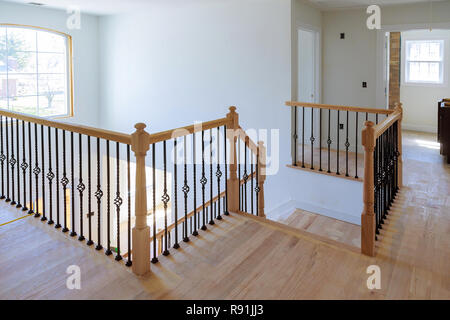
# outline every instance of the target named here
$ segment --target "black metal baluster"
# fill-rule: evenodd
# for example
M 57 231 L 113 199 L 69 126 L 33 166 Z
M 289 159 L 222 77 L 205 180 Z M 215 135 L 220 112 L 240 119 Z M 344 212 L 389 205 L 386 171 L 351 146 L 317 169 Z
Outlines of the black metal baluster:
M 330 126 L 331 120 L 331 111 L 329 108 L 328 113 L 328 136 L 327 140 L 328 152 L 328 168 L 327 172 L 330 173 L 331 173 L 330 166 L 331 163 L 330 158 L 331 144 L 332 142 L 330 134 L 331 133 L 330 128 L 331 130 L 331 124 Z
M 349 111 L 347 111 L 346 114 L 346 140 L 345 144 L 346 150 L 346 172 L 345 176 L 349 177 L 348 159 L 350 143 L 349 142 L 349 135 L 348 137 L 349 131 Z
M 66 192 L 69 181 L 67 177 L 66 164 L 66 132 L 64 129 L 62 132 L 63 143 L 62 148 L 63 146 L 63 151 L 62 155 L 63 159 L 63 178 L 61 179 L 61 183 L 63 187 L 63 201 L 64 211 L 63 209 L 64 215 L 63 219 L 64 223 L 64 226 L 62 230 L 62 232 L 68 232 L 69 230 L 67 226 L 67 192 Z
M 305 109 L 306 108 L 302 107 L 302 168 L 305 168 L 304 155 L 304 150 L 305 142 L 304 144 L 305 127 Z
M 48 129 L 48 149 L 49 161 L 47 177 L 48 181 L 49 189 L 49 219 L 48 224 L 50 225 L 54 224 L 53 217 L 53 193 L 52 182 L 55 177 L 55 175 L 52 170 L 52 166 L 51 137 L 51 127 L 47 127 Z
M 33 174 L 32 157 L 32 147 L 31 126 L 31 122 L 28 122 L 28 145 L 29 165 L 29 199 L 30 197 L 29 205 L 29 209 L 27 213 L 29 214 L 33 214 L 34 212 L 33 207 L 33 203 L 32 194 L 33 196 L 32 189 L 33 184 L 32 181 Z
M 217 132 L 216 136 L 217 142 L 217 151 L 216 155 L 217 165 L 216 173 L 217 181 L 217 189 L 218 194 L 217 196 L 218 208 L 217 213 L 218 211 L 217 219 L 220 220 L 222 219 L 221 212 L 220 200 L 221 196 L 221 192 L 220 181 L 222 174 L 220 167 L 220 127 L 217 127 Z
M 10 182 L 9 175 L 10 177 L 9 168 L 9 164 L 10 160 L 9 153 L 9 147 L 8 128 L 8 117 L 5 117 L 5 133 L 6 153 L 6 178 L 7 176 L 6 183 L 6 198 L 5 202 L 9 202 L 11 201 L 10 196 Z
M 210 158 L 210 180 L 210 208 L 211 206 L 210 215 L 210 219 L 209 223 L 210 225 L 214 225 L 215 224 L 214 219 L 212 207 L 213 203 L 213 173 L 212 154 L 212 129 L 210 129 L 209 134 L 210 138 L 209 142 Z
M 35 167 L 33 171 L 35 175 L 35 213 L 34 217 L 38 217 L 40 216 L 39 209 L 39 174 L 41 171 L 40 167 L 39 169 L 38 156 L 38 138 L 37 129 L 37 125 L 35 122 L 34 126 L 35 142 Z
M 358 179 L 358 132 L 359 134 L 358 129 L 359 116 L 358 112 L 356 112 L 355 123 L 355 128 L 356 126 L 355 133 L 355 178 Z
M 376 115 L 376 124 L 378 124 L 379 118 L 378 112 Z
M 107 247 L 104 254 L 108 256 L 112 254 L 111 245 L 111 240 L 110 236 L 111 228 L 110 213 L 111 215 L 110 196 L 110 141 L 106 139 L 106 149 L 107 169 L 106 167 L 107 175 Z
M 153 263 L 157 263 L 158 261 L 158 257 L 157 259 L 158 253 L 156 243 L 157 242 L 156 231 L 157 230 L 156 225 L 156 167 L 155 144 L 152 144 L 152 193 L 153 199 L 152 197 L 153 210 L 152 214 L 153 222 L 153 257 L 151 261 Z
M 0 153 L 1 173 L 1 194 L 0 199 L 4 199 L 6 198 L 5 193 L 4 171 L 4 163 L 6 158 L 4 154 L 3 143 L 4 145 L 3 132 L 3 116 L 0 115 Z
M 243 211 L 246 212 L 247 212 L 247 183 L 249 176 L 248 177 L 247 167 L 247 163 L 248 143 L 248 139 L 246 136 L 244 143 L 244 171 L 243 176 L 244 184 L 242 188 L 243 190 Z
M 254 205 L 253 201 L 254 201 L 253 195 L 254 187 L 254 179 L 253 162 L 253 154 L 250 149 L 250 170 L 252 177 L 251 175 L 250 184 L 250 196 L 251 210 L 251 214 L 254 214 Z
M 15 200 L 15 173 L 14 168 L 15 170 L 15 165 L 17 162 L 15 158 L 14 151 L 14 127 L 13 118 L 10 119 L 11 133 L 11 157 L 9 161 L 10 162 L 11 170 L 11 205 L 16 205 L 17 203 Z
M 323 171 L 322 166 L 322 109 L 319 109 L 319 171 Z
M 55 184 L 56 190 L 56 223 L 55 228 L 59 229 L 60 227 L 61 229 L 60 218 L 60 204 L 59 183 L 59 144 L 58 137 L 59 133 L 57 128 L 55 128 L 55 145 L 56 169 L 56 186 Z
M 310 138 L 311 148 L 311 165 L 310 169 L 313 170 L 314 170 L 314 164 L 313 160 L 314 150 L 314 143 L 315 139 L 314 134 L 314 108 L 311 108 L 311 134 Z
M 206 230 L 207 229 L 206 224 L 206 217 L 205 196 L 205 189 L 207 182 L 207 180 L 205 174 L 205 156 L 204 135 L 204 131 L 202 131 L 202 137 L 201 135 L 202 141 L 202 176 L 200 182 L 202 185 L 202 224 L 201 228 L 202 230 Z
M 104 248 L 101 244 L 101 200 L 103 196 L 103 192 L 101 188 L 101 165 L 100 144 L 100 138 L 97 138 L 96 144 L 97 154 L 97 186 L 96 191 L 94 195 L 96 197 L 97 201 L 97 244 L 95 249 L 97 250 L 101 250 Z
M 45 151 L 44 140 L 44 127 L 45 126 L 41 125 L 41 154 L 42 168 L 41 172 L 42 172 L 41 178 L 42 188 L 42 214 L 41 221 L 46 221 L 47 219 L 46 215 L 45 202 L 45 154 L 44 149 Z
M 127 261 L 125 265 L 129 267 L 132 266 L 131 247 L 131 182 L 130 161 L 130 145 L 127 144 L 127 196 L 128 214 L 127 229 L 127 233 L 128 239 L 127 237 L 128 251 L 128 257 Z
M 193 136 L 193 188 L 194 190 L 193 197 L 194 213 L 193 218 L 194 230 L 192 234 L 195 236 L 199 235 L 198 234 L 197 227 L 197 206 L 196 187 L 196 135 L 194 131 Z
M 295 166 L 297 166 L 298 158 L 298 134 L 298 109 L 295 105 L 294 110 L 294 124 L 293 143 L 293 153 L 294 151 L 293 164 Z
M 80 221 L 80 234 L 78 240 L 81 241 L 85 240 L 85 238 L 83 232 L 83 216 L 84 212 L 83 203 L 83 195 L 85 188 L 85 184 L 83 183 L 82 156 L 83 153 L 82 148 L 82 136 L 80 133 L 79 136 L 79 182 L 77 186 L 77 190 L 79 191 L 80 211 L 79 215 Z
M 123 199 L 121 198 L 120 191 L 120 146 L 119 142 L 116 142 L 116 196 L 114 200 L 114 204 L 116 207 L 117 239 L 117 253 L 114 260 L 118 261 L 122 260 L 122 258 L 120 248 L 120 208 L 123 203 Z
M 188 215 L 188 195 L 189 189 L 187 177 L 187 140 L 186 142 L 187 136 L 184 136 L 183 141 L 184 146 L 183 150 L 184 156 L 184 184 L 182 190 L 184 194 L 184 222 L 183 226 L 184 234 L 183 241 L 185 242 L 189 242 L 188 231 L 188 227 L 187 222 L 188 218 L 187 213 Z
M 238 144 L 237 151 L 238 170 L 238 179 L 237 184 L 238 182 L 239 196 L 238 195 L 239 203 L 239 209 L 241 212 L 243 208 L 242 206 L 242 202 L 241 189 L 242 191 L 241 184 L 241 155 L 240 150 L 241 152 L 240 143 L 240 138 L 238 138 L 237 141 L 237 146 Z
M 76 189 L 74 174 L 75 169 L 74 166 L 74 143 L 73 136 L 74 138 L 73 132 L 70 132 L 71 154 L 70 162 L 71 164 L 71 225 L 72 223 L 71 228 L 72 230 L 70 234 L 73 237 L 77 235 L 75 231 L 75 187 Z
M 93 245 L 94 243 L 92 239 L 92 223 L 91 219 L 93 214 L 92 207 L 92 193 L 91 172 L 91 141 L 90 136 L 87 136 L 87 150 L 88 160 L 87 158 L 88 164 L 88 241 L 85 243 L 89 246 Z
M 163 255 L 166 256 L 170 254 L 169 250 L 168 249 L 168 239 L 167 218 L 167 205 L 170 199 L 170 198 L 167 192 L 167 169 L 166 148 L 166 140 L 164 140 L 163 143 L 163 175 L 164 181 L 163 194 L 162 198 L 164 209 L 164 248 Z
M 177 149 L 177 138 L 174 138 L 174 207 L 175 213 L 174 211 L 175 221 L 175 234 L 174 238 L 175 242 L 173 247 L 174 249 L 178 249 L 180 247 L 178 241 L 178 192 L 177 187 L 178 189 L 177 180 L 177 156 L 178 158 Z
M 23 179 L 23 206 L 22 211 L 27 211 L 29 210 L 27 206 L 26 187 L 26 171 L 28 167 L 28 163 L 26 161 L 26 142 L 25 125 L 25 121 L 22 121 L 22 158 L 23 158 L 21 166 Z
M 20 193 L 20 169 L 21 171 L 20 164 L 20 145 L 19 126 L 19 120 L 16 120 L 16 142 L 17 164 L 17 203 L 16 208 L 20 208 L 22 207 Z
M 224 161 L 225 181 L 225 198 L 224 209 L 224 213 L 227 217 L 229 215 L 228 206 L 228 177 L 227 158 L 227 129 L 225 125 L 224 128 Z
M 337 110 L 337 167 L 336 174 L 339 175 L 340 175 L 339 168 L 339 162 L 340 144 L 339 134 L 340 128 L 340 112 L 341 111 Z
M 259 155 L 260 157 L 259 151 L 260 153 L 259 147 L 257 150 L 255 170 L 256 176 L 256 185 L 255 189 L 256 197 L 256 215 L 259 216 L 259 194 L 260 190 L 259 183 Z

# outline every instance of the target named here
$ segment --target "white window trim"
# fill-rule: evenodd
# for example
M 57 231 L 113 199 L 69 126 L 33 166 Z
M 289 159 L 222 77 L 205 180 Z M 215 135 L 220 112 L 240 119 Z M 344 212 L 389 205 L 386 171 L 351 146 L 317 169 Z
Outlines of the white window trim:
M 402 37 L 401 60 L 401 86 L 422 87 L 448 87 L 449 62 L 448 64 L 449 50 L 449 44 L 447 39 L 442 39 L 442 37 Z M 420 42 L 434 42 L 438 41 L 443 43 L 441 50 L 443 50 L 442 57 L 443 57 L 440 68 L 441 68 L 442 82 L 411 81 L 407 81 L 407 62 L 408 64 L 407 55 L 407 41 Z

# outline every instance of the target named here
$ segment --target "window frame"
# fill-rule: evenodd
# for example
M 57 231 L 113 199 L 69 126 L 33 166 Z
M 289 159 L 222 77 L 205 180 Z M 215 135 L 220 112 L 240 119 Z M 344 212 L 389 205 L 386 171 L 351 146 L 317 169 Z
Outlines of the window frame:
M 66 33 L 56 30 L 44 27 L 28 25 L 8 23 L 0 23 L 0 27 L 4 27 L 28 29 L 33 29 L 37 31 L 43 31 L 53 33 L 65 37 L 66 41 L 66 45 L 67 79 L 67 104 L 68 108 L 67 113 L 59 115 L 49 116 L 44 117 L 46 118 L 55 119 L 59 119 L 70 118 L 74 116 L 74 99 L 73 62 L 73 51 L 72 36 Z M 27 114 L 34 117 L 41 117 L 36 115 L 27 113 Z M 7 111 L 12 112 L 16 112 L 8 109 Z M 1 110 L 7 110 L 5 109 L 0 109 Z
M 441 87 L 446 86 L 447 80 L 446 73 L 445 75 L 446 69 L 445 57 L 447 53 L 446 50 L 446 43 L 445 39 L 439 38 L 406 38 L 403 42 L 405 48 L 403 57 L 404 59 L 402 64 L 404 72 L 403 73 L 402 85 L 413 86 L 426 86 Z M 429 43 L 431 42 L 436 42 L 440 43 L 441 60 L 437 61 L 413 60 L 409 60 L 410 50 L 410 43 Z M 439 72 L 440 80 L 437 82 L 433 81 L 411 80 L 409 78 L 409 64 L 413 62 L 435 63 L 439 63 Z

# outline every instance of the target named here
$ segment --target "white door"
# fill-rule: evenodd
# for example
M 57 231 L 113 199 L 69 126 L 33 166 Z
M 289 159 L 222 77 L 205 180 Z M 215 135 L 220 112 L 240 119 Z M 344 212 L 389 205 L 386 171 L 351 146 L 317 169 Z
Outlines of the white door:
M 315 87 L 316 79 L 316 32 L 312 31 L 299 29 L 298 32 L 298 101 L 305 102 L 319 102 L 316 98 L 316 85 Z

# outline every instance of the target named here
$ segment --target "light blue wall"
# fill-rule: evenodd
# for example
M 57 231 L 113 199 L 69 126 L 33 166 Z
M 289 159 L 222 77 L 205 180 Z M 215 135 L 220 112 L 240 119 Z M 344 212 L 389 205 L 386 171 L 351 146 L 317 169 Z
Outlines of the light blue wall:
M 95 126 L 99 124 L 99 111 L 98 104 L 99 98 L 98 89 L 99 85 L 98 64 L 98 19 L 96 16 L 83 14 L 81 17 L 81 30 L 69 30 L 66 25 L 66 21 L 69 16 L 65 11 L 44 8 L 27 5 L 14 4 L 0 1 L 0 23 L 8 23 L 28 25 L 44 27 L 60 31 L 71 35 L 73 40 L 74 93 L 74 109 L 75 117 L 63 120 L 78 123 Z

